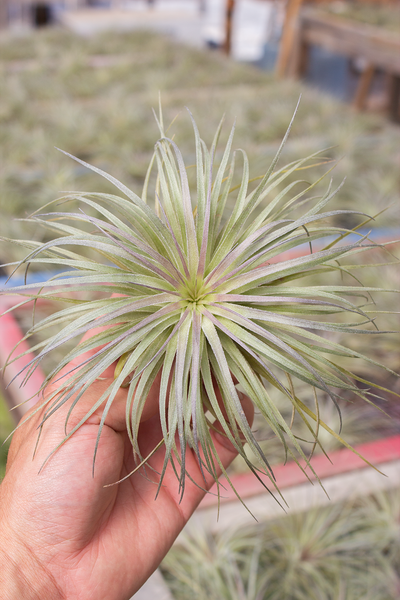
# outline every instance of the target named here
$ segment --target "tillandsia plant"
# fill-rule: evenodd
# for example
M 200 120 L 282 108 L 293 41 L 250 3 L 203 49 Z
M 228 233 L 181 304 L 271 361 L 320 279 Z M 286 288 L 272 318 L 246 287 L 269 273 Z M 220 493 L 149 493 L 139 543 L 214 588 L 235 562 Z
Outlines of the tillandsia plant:
M 157 120 L 160 133 L 140 197 L 110 175 L 75 158 L 116 186 L 122 195 L 99 193 L 69 193 L 56 203 L 80 202 L 81 211 L 34 214 L 29 220 L 51 232 L 50 242 L 18 241 L 30 251 L 14 268 L 42 264 L 66 270 L 39 285 L 29 284 L 8 291 L 25 295 L 22 303 L 41 298 L 65 299 L 71 304 L 35 325 L 26 333 L 27 338 L 56 324 L 62 330 L 35 345 L 36 355 L 25 368 L 25 382 L 44 358 L 72 339 L 77 343 L 48 375 L 42 389 L 53 380 L 52 392 L 42 398 L 43 424 L 66 402 L 72 402 L 71 413 L 88 387 L 115 363 L 115 379 L 78 425 L 66 433 L 65 443 L 96 409 L 103 412 L 95 450 L 100 440 L 104 420 L 121 386 L 127 387 L 126 426 L 139 469 L 150 457 L 142 456 L 137 437 L 146 397 L 156 377 L 160 377 L 159 412 L 166 454 L 159 486 L 168 465 L 172 463 L 182 495 L 188 473 L 184 462 L 188 447 L 196 454 L 201 470 L 217 479 L 218 468 L 223 470 L 210 435 L 217 423 L 257 477 L 262 470 L 271 480 L 271 490 L 277 490 L 272 469 L 243 412 L 238 389 L 248 396 L 294 460 L 304 459 L 312 472 L 308 458 L 274 402 L 272 389 L 282 393 L 308 429 L 314 447 L 321 427 L 341 439 L 319 416 L 318 393 L 327 394 L 337 407 L 341 390 L 350 391 L 370 403 L 373 394 L 356 386 L 357 378 L 344 367 L 346 359 L 365 359 L 361 354 L 328 337 L 330 333 L 373 334 L 378 330 L 362 306 L 372 288 L 363 288 L 355 277 L 353 285 L 301 285 L 302 278 L 348 271 L 338 259 L 369 249 L 373 244 L 359 234 L 354 244 L 343 241 L 352 232 L 328 222 L 337 216 L 351 213 L 346 210 L 324 210 L 334 193 L 331 182 L 323 196 L 311 199 L 315 184 L 293 179 L 297 173 L 324 160 L 317 153 L 278 169 L 277 164 L 289 130 L 265 175 L 250 181 L 248 159 L 242 150 L 232 153 L 233 127 L 218 166 L 214 165 L 222 120 L 209 150 L 201 138 L 192 115 L 196 158 L 194 183 L 191 187 L 183 156 L 175 141 L 166 136 L 161 110 Z M 308 383 L 316 408 L 311 410 L 296 394 L 295 379 Z M 305 253 L 295 258 L 285 258 L 285 252 L 304 247 Z M 233 171 L 240 155 L 241 176 L 238 184 Z M 70 294 L 84 290 L 93 297 L 80 300 Z M 155 186 L 154 202 L 148 201 L 151 180 Z M 325 238 L 325 245 L 314 251 L 314 243 Z M 244 447 L 247 441 L 254 459 L 249 459 Z M 71 360 L 80 365 L 64 373 Z M 79 342 L 92 328 L 96 334 Z

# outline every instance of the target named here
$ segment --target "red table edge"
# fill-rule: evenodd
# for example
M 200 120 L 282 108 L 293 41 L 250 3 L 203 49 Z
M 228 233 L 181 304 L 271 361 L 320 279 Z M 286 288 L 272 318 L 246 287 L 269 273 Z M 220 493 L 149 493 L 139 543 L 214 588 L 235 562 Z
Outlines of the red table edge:
M 379 470 L 379 465 L 400 459 L 400 434 L 355 446 L 354 448 L 361 456 L 359 456 L 346 447 L 329 453 L 329 460 L 324 454 L 318 454 L 311 459 L 310 463 L 315 473 L 305 464 L 304 460 L 299 461 L 305 470 L 312 483 L 317 481 L 316 474 L 320 480 L 370 467 L 366 460 Z M 274 491 L 274 486 L 268 476 L 264 474 L 259 474 L 261 481 L 257 480 L 253 473 L 249 472 L 243 474 L 233 475 L 229 478 L 241 499 L 245 499 L 266 492 L 264 484 L 270 491 Z M 275 477 L 275 483 L 280 490 L 285 489 L 308 482 L 307 477 L 294 460 L 284 464 L 279 464 L 273 467 L 273 473 Z M 225 488 L 220 488 L 221 503 L 234 501 L 238 498 L 223 476 L 220 481 Z M 210 494 L 206 496 L 200 505 L 201 509 L 218 503 L 217 486 L 214 484 Z

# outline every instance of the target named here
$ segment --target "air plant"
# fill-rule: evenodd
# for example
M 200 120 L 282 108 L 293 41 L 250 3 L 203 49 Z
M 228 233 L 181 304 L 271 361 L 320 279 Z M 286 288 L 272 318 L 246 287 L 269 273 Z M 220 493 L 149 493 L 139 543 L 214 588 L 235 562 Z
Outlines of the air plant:
M 263 546 L 263 540 L 259 530 L 255 533 L 252 529 L 230 530 L 215 536 L 198 525 L 191 523 L 191 527 L 181 534 L 178 541 L 163 560 L 162 567 L 165 578 L 173 593 L 173 597 L 183 600 L 194 596 L 200 600 L 207 598 L 221 600 L 227 598 L 231 600 L 260 600 L 264 598 L 266 593 L 265 578 L 265 566 L 261 562 Z
M 304 513 L 291 514 L 279 519 L 250 527 L 235 529 L 212 535 L 197 523 L 191 525 L 179 538 L 162 563 L 163 572 L 177 600 L 184 600 L 195 597 L 199 600 L 391 600 L 398 598 L 393 585 L 396 581 L 396 573 L 393 567 L 393 553 L 388 552 L 388 531 L 381 537 L 389 519 L 382 519 L 382 506 L 388 507 L 398 496 L 398 490 L 393 494 L 381 494 L 377 504 L 372 507 L 373 499 L 367 498 L 365 507 L 349 503 L 315 507 Z M 395 537 L 392 530 L 391 541 Z M 396 548 L 398 555 L 398 540 Z
M 346 358 L 365 359 L 361 354 L 328 337 L 332 334 L 376 334 L 377 329 L 363 307 L 372 289 L 363 287 L 339 259 L 370 249 L 373 244 L 359 234 L 356 243 L 344 243 L 352 231 L 329 224 L 329 218 L 351 214 L 351 210 L 324 210 L 334 193 L 331 182 L 322 196 L 312 199 L 313 190 L 322 179 L 310 184 L 294 177 L 323 160 L 319 152 L 280 168 L 276 167 L 291 126 L 265 175 L 250 181 L 248 157 L 241 149 L 232 154 L 233 126 L 218 166 L 215 158 L 222 125 L 221 120 L 210 149 L 201 138 L 192 114 L 196 160 L 196 183 L 191 187 L 183 156 L 175 141 L 166 135 L 161 111 L 157 121 L 160 133 L 140 197 L 112 176 L 77 158 L 70 157 L 110 181 L 121 193 L 70 193 L 55 202 L 80 204 L 80 211 L 35 213 L 29 220 L 50 232 L 50 241 L 18 241 L 30 251 L 14 268 L 40 264 L 66 270 L 43 283 L 39 292 L 36 283 L 12 288 L 9 292 L 27 296 L 22 303 L 41 298 L 65 299 L 71 304 L 31 327 L 26 337 L 56 325 L 63 327 L 33 348 L 37 353 L 25 368 L 24 383 L 45 357 L 72 340 L 77 343 L 47 376 L 42 391 L 51 380 L 53 391 L 45 396 L 37 410 L 44 408 L 43 424 L 66 402 L 71 402 L 70 415 L 89 386 L 115 363 L 115 379 L 82 420 L 66 434 L 64 444 L 95 410 L 102 410 L 94 461 L 105 418 L 121 386 L 127 387 L 126 426 L 139 469 L 150 456 L 142 456 L 138 435 L 142 412 L 151 385 L 160 376 L 159 411 L 166 457 L 160 476 L 160 486 L 168 464 L 172 464 L 183 495 L 187 475 L 185 456 L 188 447 L 195 452 L 200 468 L 217 479 L 218 468 L 223 470 L 211 434 L 216 422 L 257 477 L 260 470 L 269 476 L 272 490 L 277 490 L 269 461 L 257 441 L 243 411 L 238 389 L 250 398 L 290 457 L 304 459 L 312 471 L 308 456 L 277 407 L 271 391 L 279 391 L 304 423 L 315 447 L 321 427 L 349 446 L 321 419 L 317 393 L 327 394 L 337 408 L 340 391 L 352 392 L 371 403 L 371 391 L 359 389 L 345 365 Z M 352 285 L 301 285 L 302 278 L 340 273 L 354 277 Z M 316 406 L 311 410 L 295 393 L 295 379 L 308 384 Z M 93 355 L 81 359 L 79 366 L 60 375 L 60 371 L 91 349 Z M 152 172 L 156 171 L 154 203 L 148 201 Z M 241 179 L 236 185 L 233 174 L 240 156 Z M 70 294 L 82 291 L 93 296 L 80 300 Z M 97 333 L 85 341 L 77 341 L 94 327 Z M 289 259 L 286 252 L 301 249 L 304 253 Z M 247 455 L 243 444 L 249 444 L 252 460 Z M 217 400 L 216 386 L 223 401 Z

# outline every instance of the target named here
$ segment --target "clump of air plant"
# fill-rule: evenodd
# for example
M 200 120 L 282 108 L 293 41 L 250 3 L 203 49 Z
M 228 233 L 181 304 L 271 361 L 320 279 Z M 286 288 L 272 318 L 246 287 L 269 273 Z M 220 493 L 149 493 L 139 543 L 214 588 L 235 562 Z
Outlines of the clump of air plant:
M 381 494 L 376 498 L 364 498 L 365 505 L 346 503 L 314 508 L 306 512 L 293 514 L 249 528 L 232 529 L 213 535 L 195 523 L 185 530 L 162 563 L 163 572 L 177 600 L 187 600 L 195 597 L 200 600 L 310 600 L 393 600 L 399 596 L 396 592 L 396 558 L 389 548 L 395 548 L 398 556 L 399 543 L 396 537 L 398 527 L 393 518 L 399 511 L 399 490 L 389 493 Z
M 240 402 L 238 388 L 249 397 L 290 456 L 309 460 L 270 392 L 277 389 L 304 422 L 315 447 L 321 427 L 346 444 L 320 417 L 318 392 L 326 393 L 336 406 L 341 390 L 371 401 L 371 393 L 356 386 L 356 377 L 344 367 L 347 358 L 374 361 L 330 338 L 329 334 L 374 334 L 378 332 L 363 306 L 373 288 L 364 288 L 355 277 L 353 285 L 302 285 L 303 278 L 349 271 L 338 260 L 363 251 L 374 245 L 359 234 L 356 243 L 345 243 L 346 236 L 355 232 L 329 224 L 329 219 L 352 213 L 346 210 L 325 211 L 334 193 L 331 182 L 323 196 L 311 199 L 315 184 L 293 179 L 297 173 L 322 161 L 317 153 L 278 169 L 277 164 L 289 130 L 265 175 L 251 182 L 247 155 L 241 150 L 232 153 L 233 127 L 218 167 L 214 159 L 222 125 L 221 121 L 210 149 L 201 138 L 192 115 L 196 154 L 196 183 L 191 190 L 183 155 L 174 141 L 165 135 L 161 111 L 157 121 L 161 132 L 140 197 L 109 174 L 74 158 L 115 185 L 121 195 L 98 193 L 70 193 L 61 200 L 82 206 L 79 212 L 55 212 L 31 216 L 32 223 L 45 227 L 53 237 L 47 242 L 19 241 L 30 253 L 16 267 L 43 264 L 67 270 L 52 278 L 37 293 L 37 284 L 14 287 L 12 291 L 36 298 L 71 298 L 71 292 L 93 293 L 92 298 L 78 301 L 32 326 L 26 337 L 59 323 L 62 329 L 36 345 L 37 356 L 26 366 L 25 381 L 46 356 L 74 338 L 77 344 L 48 375 L 42 389 L 52 380 L 54 390 L 43 399 L 44 422 L 65 403 L 72 400 L 75 407 L 86 390 L 109 367 L 116 363 L 114 380 L 85 417 L 97 409 L 102 409 L 102 424 L 121 386 L 127 386 L 126 426 L 138 467 L 147 463 L 138 444 L 139 425 L 147 394 L 156 377 L 160 377 L 159 410 L 166 456 L 159 484 L 169 463 L 173 464 L 182 495 L 185 487 L 187 446 L 196 453 L 201 469 L 216 478 L 217 466 L 222 468 L 210 434 L 218 421 L 224 433 L 254 473 L 264 471 L 276 489 L 273 472 L 249 425 Z M 315 401 L 314 411 L 300 400 L 295 391 L 296 379 L 308 384 Z M 82 358 L 80 366 L 59 378 L 60 371 L 87 351 L 97 349 L 89 359 Z M 153 170 L 157 170 L 154 204 L 147 202 Z M 286 259 L 284 253 L 306 245 L 307 250 L 301 256 Z M 234 185 L 234 171 L 240 156 L 241 180 Z M 98 333 L 81 343 L 81 336 L 95 327 Z M 85 418 L 66 435 L 64 442 L 85 422 Z M 251 461 L 243 448 L 246 442 L 251 450 Z M 223 407 L 217 397 L 215 385 L 219 388 Z M 100 424 L 97 445 L 103 430 Z

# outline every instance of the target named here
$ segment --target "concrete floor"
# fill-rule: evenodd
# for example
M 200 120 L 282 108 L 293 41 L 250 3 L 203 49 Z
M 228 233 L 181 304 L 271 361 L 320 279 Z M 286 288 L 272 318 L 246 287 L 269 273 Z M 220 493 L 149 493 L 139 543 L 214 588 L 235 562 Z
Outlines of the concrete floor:
M 146 582 L 142 587 L 130 600 L 173 600 L 173 597 L 171 593 L 162 576 L 161 572 L 158 569 Z

